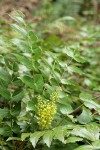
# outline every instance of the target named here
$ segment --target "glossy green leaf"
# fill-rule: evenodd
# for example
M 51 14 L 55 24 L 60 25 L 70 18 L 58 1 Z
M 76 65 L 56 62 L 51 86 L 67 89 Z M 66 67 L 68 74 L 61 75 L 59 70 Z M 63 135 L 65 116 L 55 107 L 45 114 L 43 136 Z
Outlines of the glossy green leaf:
M 23 141 L 31 135 L 31 133 L 22 133 L 21 136 L 21 140 Z
M 30 142 L 31 142 L 34 148 L 35 148 L 36 145 L 40 137 L 43 136 L 44 132 L 38 132 L 40 131 L 36 132 L 32 134 L 31 134 L 30 138 Z
M 24 18 L 25 16 L 20 10 L 16 10 L 17 14 L 21 17 Z
M 36 111 L 37 110 L 35 105 L 34 101 L 29 101 L 27 104 L 26 110 L 29 111 Z
M 98 111 L 99 113 L 100 111 L 100 105 L 97 103 L 91 100 L 89 101 L 84 102 L 84 105 L 90 109 L 94 109 Z
M 15 117 L 18 116 L 19 116 L 21 109 L 21 103 L 19 102 L 20 103 L 16 103 L 15 107 L 12 108 L 10 114 L 11 112 L 11 115 Z
M 12 97 L 11 100 L 13 102 L 18 102 L 22 100 L 24 96 L 24 92 L 22 91 Z
M 10 136 L 12 136 L 12 132 L 10 127 L 8 126 L 4 126 L 6 127 L 0 127 L 0 135 L 1 135 L 5 137 Z
M 38 38 L 31 30 L 29 33 L 29 38 L 34 42 L 38 40 Z
M 84 101 L 88 101 L 92 99 L 93 98 L 92 95 L 84 92 L 82 92 L 81 94 L 80 92 L 79 98 Z
M 24 56 L 16 54 L 14 54 L 14 55 L 20 63 L 26 66 L 27 68 L 32 69 L 33 69 L 33 66 L 31 58 Z
M 54 129 L 55 134 L 54 139 L 57 139 L 62 142 L 65 143 L 64 136 L 64 131 L 63 127 L 60 126 Z
M 2 68 L 0 68 L 0 79 L 1 79 L 7 83 L 8 85 L 11 81 L 11 77 L 9 73 Z
M 0 95 L 1 95 L 7 100 L 9 100 L 11 95 L 10 94 L 10 93 L 7 89 L 7 88 L 0 86 Z
M 84 140 L 82 139 L 84 138 L 76 137 L 70 137 L 66 139 L 66 143 L 74 143 L 80 141 Z
M 73 84 L 71 80 L 63 79 L 61 79 L 61 83 L 67 85 L 72 85 Z
M 10 137 L 5 141 L 21 141 L 21 138 L 15 137 Z
M 75 55 L 74 60 L 75 60 L 80 63 L 84 63 L 86 61 L 84 57 L 79 56 Z
M 45 144 L 49 147 L 50 147 L 52 141 L 54 136 L 54 132 L 51 130 L 49 131 L 47 131 L 43 136 L 43 140 Z
M 94 141 L 99 139 L 99 127 L 94 124 L 89 124 L 91 125 L 87 125 L 87 127 L 82 127 L 78 126 L 74 129 L 73 130 L 71 133 L 73 135 L 82 137 L 87 139 L 91 141 Z M 94 135 L 95 135 L 95 136 L 94 137 Z
M 62 105 L 60 108 L 61 113 L 65 115 L 68 114 L 70 114 L 73 110 L 70 104 L 65 104 L 67 105 Z
M 14 16 L 10 15 L 11 18 L 17 22 L 23 25 L 25 25 L 25 22 L 23 18 L 19 16 Z
M 68 66 L 67 68 L 69 73 L 73 73 L 74 72 L 79 74 L 82 75 L 83 73 L 81 69 L 75 66 Z
M 37 47 L 37 48 L 33 50 L 36 58 L 39 58 L 41 55 L 41 51 L 43 50 L 39 47 Z
M 78 122 L 82 124 L 86 124 L 90 122 L 91 122 L 92 118 L 92 114 L 91 111 L 84 107 L 83 108 L 82 112 L 77 118 Z
M 0 118 L 6 118 L 10 117 L 10 113 L 9 109 L 5 107 L 6 108 L 0 108 Z
M 100 139 L 98 140 L 97 140 L 93 142 L 92 143 L 93 147 L 97 150 L 99 150 L 100 148 Z
M 22 27 L 21 27 L 16 24 L 13 24 L 11 25 L 13 29 L 19 33 L 24 36 L 28 35 L 27 34 L 26 30 Z
M 73 58 L 75 54 L 75 51 L 71 49 L 67 48 L 65 48 L 65 51 L 67 55 Z
M 40 93 L 42 92 L 44 84 L 43 78 L 41 74 L 35 74 L 34 77 L 34 82 L 36 86 L 36 90 Z
M 31 88 L 32 88 L 36 87 L 34 85 L 34 80 L 29 76 L 22 76 L 24 77 L 20 77 L 20 78 L 25 85 Z
M 78 146 L 80 147 L 73 149 L 76 150 L 95 150 L 93 146 L 89 145 L 84 145 L 82 146 Z

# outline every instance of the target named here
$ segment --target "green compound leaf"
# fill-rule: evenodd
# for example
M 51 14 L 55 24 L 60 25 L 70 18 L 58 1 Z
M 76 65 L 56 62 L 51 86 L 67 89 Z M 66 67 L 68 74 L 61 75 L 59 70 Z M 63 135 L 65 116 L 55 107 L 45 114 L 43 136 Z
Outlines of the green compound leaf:
M 87 127 L 82 127 L 78 126 L 72 130 L 71 134 L 73 135 L 82 137 L 87 139 L 91 141 L 94 141 L 99 139 L 99 127 L 95 124 L 92 123 L 86 126 Z

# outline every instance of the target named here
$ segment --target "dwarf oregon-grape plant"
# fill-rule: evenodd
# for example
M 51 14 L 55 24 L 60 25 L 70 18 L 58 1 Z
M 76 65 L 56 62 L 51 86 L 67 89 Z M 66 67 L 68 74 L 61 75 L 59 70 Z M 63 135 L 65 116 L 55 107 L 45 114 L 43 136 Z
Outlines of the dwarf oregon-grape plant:
M 87 77 L 89 74 L 83 71 L 84 65 L 87 61 L 86 58 L 80 55 L 80 45 L 74 44 L 69 46 L 64 43 L 59 39 L 57 39 L 59 42 L 59 46 L 54 44 L 53 46 L 51 43 L 56 38 L 49 39 L 45 39 L 39 38 L 33 33 L 32 25 L 27 23 L 24 19 L 24 15 L 21 11 L 17 11 L 15 16 L 11 16 L 13 20 L 18 23 L 11 24 L 10 34 L 8 35 L 2 33 L 0 40 L 0 149 L 5 150 L 12 149 L 16 149 L 20 150 L 25 149 L 33 149 L 32 146 L 36 149 L 48 149 L 49 146 L 51 150 L 56 149 L 64 149 L 73 150 L 71 149 L 80 150 L 91 150 L 95 150 L 100 149 L 100 142 L 99 137 L 100 127 L 99 123 L 100 119 L 99 115 L 100 113 L 100 106 L 92 95 L 86 92 L 82 83 L 85 77 Z M 82 146 L 79 146 L 79 142 L 83 144 Z M 81 81 L 77 81 L 80 76 Z M 95 112 L 94 114 L 92 110 Z

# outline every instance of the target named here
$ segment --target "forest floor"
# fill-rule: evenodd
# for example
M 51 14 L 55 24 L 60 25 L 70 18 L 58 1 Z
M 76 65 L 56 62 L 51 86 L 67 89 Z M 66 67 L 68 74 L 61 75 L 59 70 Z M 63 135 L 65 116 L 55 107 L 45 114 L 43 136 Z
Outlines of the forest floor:
M 5 19 L 9 19 L 11 18 L 7 15 L 12 13 L 16 10 L 19 10 L 23 12 L 25 14 L 26 18 L 29 22 L 31 21 L 33 17 L 31 13 L 32 12 L 38 8 L 36 7 L 40 4 L 41 0 L 28 0 L 30 1 L 24 0 L 16 0 L 18 1 L 14 0 L 1 0 L 0 3 L 0 15 L 5 21 Z

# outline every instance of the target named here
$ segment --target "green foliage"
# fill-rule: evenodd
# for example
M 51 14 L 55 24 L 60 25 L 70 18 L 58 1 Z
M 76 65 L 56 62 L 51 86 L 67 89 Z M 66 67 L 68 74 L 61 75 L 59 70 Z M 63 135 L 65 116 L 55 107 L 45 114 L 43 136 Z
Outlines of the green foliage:
M 18 10 L 16 16 L 11 16 L 17 23 L 11 25 L 11 33 L 6 37 L 3 33 L 0 43 L 5 40 L 5 44 L 1 44 L 0 47 L 1 51 L 0 52 L 0 92 L 0 149 L 16 149 L 16 143 L 19 149 L 38 149 L 40 148 L 44 150 L 49 148 L 53 150 L 59 149 L 63 149 L 74 150 L 94 149 L 96 150 L 100 149 L 100 139 L 99 141 L 100 125 L 99 126 L 100 118 L 99 116 L 100 112 L 100 105 L 97 98 L 100 96 L 96 95 L 99 90 L 99 71 L 96 65 L 99 64 L 99 60 L 98 55 L 99 51 L 98 49 L 94 50 L 93 48 L 89 47 L 91 50 L 84 46 L 84 43 L 89 45 L 93 44 L 98 34 L 95 34 L 95 30 L 91 29 L 88 32 L 88 27 L 81 28 L 79 32 L 80 40 L 79 42 L 69 44 L 63 41 L 55 35 L 55 39 L 50 33 L 46 38 L 39 36 L 38 38 L 33 30 L 32 25 L 24 21 L 23 17 L 24 15 Z M 45 126 L 42 124 L 45 120 Z M 57 43 L 53 41 L 57 39 Z M 6 53 L 5 46 L 7 50 Z M 82 145 L 80 146 L 80 142 Z

